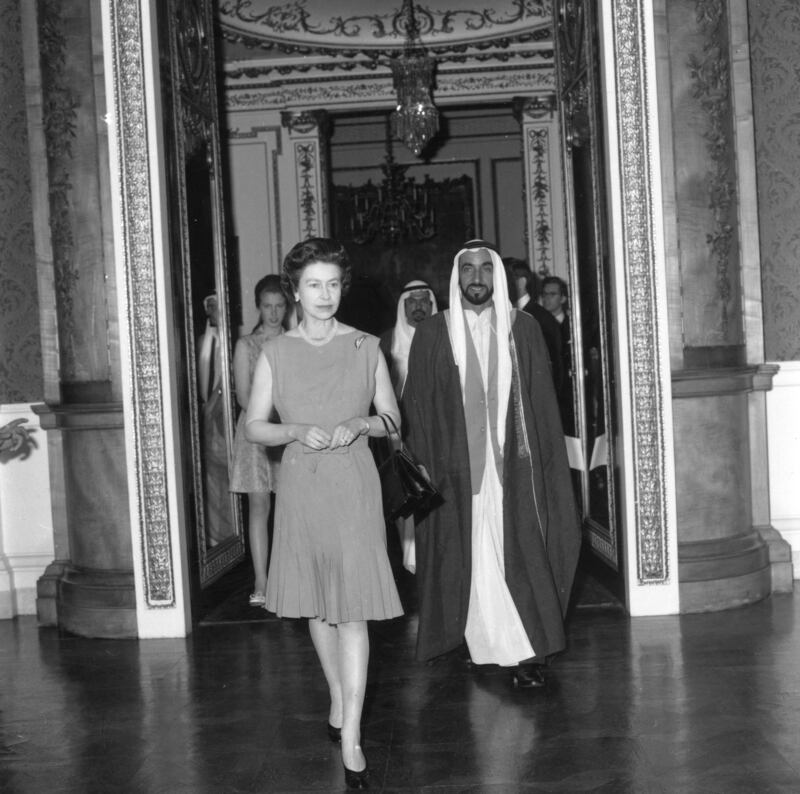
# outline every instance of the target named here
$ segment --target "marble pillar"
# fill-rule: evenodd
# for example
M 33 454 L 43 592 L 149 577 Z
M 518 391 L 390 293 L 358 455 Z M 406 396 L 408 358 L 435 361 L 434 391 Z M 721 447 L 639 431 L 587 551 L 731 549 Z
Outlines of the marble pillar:
M 48 308 L 41 325 L 44 378 L 44 403 L 34 408 L 48 436 L 55 558 L 38 583 L 37 611 L 42 624 L 53 625 L 84 636 L 125 637 L 137 635 L 123 422 L 119 338 L 112 236 L 100 0 L 66 0 L 58 3 L 43 1 L 21 5 L 38 288 L 40 305 Z
M 756 601 L 785 587 L 785 548 L 770 525 L 764 473 L 768 469 L 764 393 L 770 389 L 776 368 L 765 364 L 759 268 L 751 89 L 748 62 L 745 0 L 657 0 L 656 9 L 658 75 L 664 90 L 660 95 L 662 154 L 674 424 L 681 612 L 718 610 Z

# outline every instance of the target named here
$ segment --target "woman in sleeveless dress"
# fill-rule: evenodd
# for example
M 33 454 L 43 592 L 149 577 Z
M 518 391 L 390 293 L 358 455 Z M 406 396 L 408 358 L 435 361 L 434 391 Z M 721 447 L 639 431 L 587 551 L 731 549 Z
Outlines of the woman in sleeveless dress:
M 284 283 L 302 307 L 302 320 L 296 328 L 266 343 L 257 363 L 247 414 L 247 439 L 271 446 L 286 445 L 281 464 L 281 482 L 276 497 L 273 548 L 267 584 L 267 609 L 282 617 L 308 617 L 311 636 L 330 689 L 329 736 L 340 743 L 346 783 L 351 788 L 368 788 L 368 766 L 360 745 L 360 723 L 366 685 L 369 647 L 367 621 L 393 618 L 403 614 L 388 557 L 379 478 L 366 437 L 386 435 L 380 417 L 370 414 L 370 407 L 399 423 L 399 412 L 388 370 L 375 337 L 336 322 L 335 315 L 350 279 L 350 264 L 342 244 L 330 239 L 312 238 L 294 246 L 284 261 Z M 269 421 L 273 408 L 279 412 L 281 424 Z
M 241 410 L 235 433 L 231 473 L 230 492 L 248 494 L 248 537 L 254 572 L 254 588 L 248 599 L 251 606 L 261 607 L 265 605 L 268 547 L 268 523 L 270 511 L 270 493 L 275 491 L 279 460 L 279 450 L 268 450 L 262 445 L 249 442 L 245 437 L 245 421 L 255 364 L 262 347 L 267 340 L 283 333 L 288 301 L 282 288 L 280 275 L 272 274 L 260 279 L 255 287 L 255 305 L 259 312 L 259 322 L 250 334 L 239 338 L 235 347 L 233 365 L 236 398 Z

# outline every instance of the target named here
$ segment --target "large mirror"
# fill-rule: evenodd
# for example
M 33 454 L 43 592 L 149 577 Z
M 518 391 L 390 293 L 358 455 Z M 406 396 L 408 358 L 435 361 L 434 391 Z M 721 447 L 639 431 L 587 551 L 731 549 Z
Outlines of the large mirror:
M 575 478 L 577 496 L 581 506 L 586 540 L 593 552 L 614 570 L 618 570 L 620 558 L 619 533 L 619 505 L 616 460 L 616 409 L 610 295 L 604 149 L 596 3 L 586 1 L 560 0 L 557 21 L 558 63 L 564 143 L 571 256 L 570 267 L 571 374 L 574 415 L 574 433 L 580 444 L 580 465 Z
M 189 248 L 186 277 L 187 297 L 192 308 L 191 333 L 195 343 L 196 374 L 192 380 L 196 395 L 190 399 L 196 407 L 195 493 L 202 496 L 196 503 L 196 520 L 201 557 L 209 560 L 210 551 L 237 537 L 237 499 L 229 492 L 229 459 L 233 448 L 230 373 L 229 315 L 216 271 L 216 234 L 218 226 L 215 220 L 214 181 L 207 145 L 203 144 L 186 158 L 187 213 Z
M 181 337 L 174 341 L 178 368 L 176 375 L 182 406 L 180 422 L 185 513 L 190 520 L 188 546 L 195 565 L 194 585 L 203 589 L 244 558 L 245 547 L 239 496 L 228 491 L 235 422 L 235 404 L 232 382 L 232 316 L 229 295 L 218 122 L 214 80 L 211 12 L 209 0 L 170 0 L 158 6 L 165 72 L 162 77 L 167 167 L 170 178 L 169 197 L 174 326 Z

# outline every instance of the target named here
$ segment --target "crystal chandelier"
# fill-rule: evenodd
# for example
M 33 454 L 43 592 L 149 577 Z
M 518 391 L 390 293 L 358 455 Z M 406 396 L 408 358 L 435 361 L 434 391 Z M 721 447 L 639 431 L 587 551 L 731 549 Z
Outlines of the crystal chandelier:
M 439 128 L 438 112 L 431 97 L 435 60 L 428 55 L 421 42 L 412 0 L 404 0 L 402 12 L 406 38 L 402 57 L 393 57 L 390 62 L 394 86 L 398 96 L 396 108 L 392 115 L 394 133 L 418 158 L 427 144 L 436 134 Z
M 378 186 L 370 181 L 365 185 L 347 190 L 349 235 L 355 244 L 364 245 L 379 236 L 386 245 L 394 246 L 403 239 L 412 238 L 418 240 L 430 239 L 435 233 L 433 200 L 437 184 L 427 176 L 421 184 L 405 174 L 409 166 L 396 164 L 392 148 L 392 137 L 387 117 L 386 128 L 386 138 L 387 154 L 381 168 L 384 178 Z

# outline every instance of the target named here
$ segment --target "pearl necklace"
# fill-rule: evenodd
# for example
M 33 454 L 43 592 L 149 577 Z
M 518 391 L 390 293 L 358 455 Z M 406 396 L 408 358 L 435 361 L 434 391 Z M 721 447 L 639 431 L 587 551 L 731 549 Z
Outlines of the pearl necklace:
M 297 326 L 299 335 L 309 343 L 315 346 L 322 346 L 326 344 L 336 335 L 338 328 L 338 323 L 334 318 L 331 328 L 325 336 L 320 338 L 313 338 L 308 336 L 304 324 L 301 323 Z

